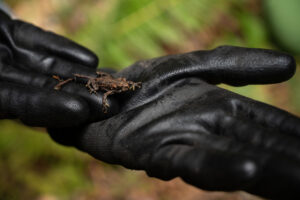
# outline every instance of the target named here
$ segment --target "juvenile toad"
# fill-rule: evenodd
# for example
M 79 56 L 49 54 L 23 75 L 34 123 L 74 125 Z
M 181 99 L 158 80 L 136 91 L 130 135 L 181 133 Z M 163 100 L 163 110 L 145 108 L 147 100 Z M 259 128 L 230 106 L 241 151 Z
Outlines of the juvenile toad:
M 90 93 L 94 93 L 96 94 L 98 90 L 105 91 L 105 92 L 102 98 L 102 109 L 104 113 L 107 113 L 107 110 L 109 106 L 107 99 L 108 96 L 116 93 L 120 93 L 128 91 L 133 91 L 137 88 L 141 88 L 141 82 L 137 82 L 127 81 L 126 78 L 115 78 L 110 75 L 110 74 L 103 72 L 97 72 L 97 76 L 96 78 L 84 75 L 76 74 L 74 74 L 74 78 L 70 78 L 65 80 L 63 80 L 59 77 L 55 75 L 54 74 L 53 78 L 60 81 L 59 82 L 54 88 L 56 90 L 60 90 L 62 86 L 72 81 L 76 81 L 76 78 L 80 78 L 87 79 L 87 82 L 85 86 L 88 88 Z

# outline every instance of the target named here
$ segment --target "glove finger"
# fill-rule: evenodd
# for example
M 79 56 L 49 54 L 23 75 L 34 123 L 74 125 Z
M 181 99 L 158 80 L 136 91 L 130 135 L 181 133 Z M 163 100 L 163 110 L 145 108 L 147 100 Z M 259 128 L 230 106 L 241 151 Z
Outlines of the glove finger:
M 247 192 L 261 196 L 270 199 L 278 200 L 293 199 L 300 199 L 299 183 L 300 185 L 300 162 L 288 159 L 284 156 L 276 155 L 269 155 L 269 159 L 261 159 L 263 169 L 261 173 L 261 177 L 259 179 L 252 187 L 246 190 Z M 259 153 L 257 151 L 256 157 Z
M 86 102 L 79 97 L 75 97 L 64 93 L 60 93 L 56 91 L 43 90 L 41 89 L 22 86 L 17 84 L 0 82 L 0 113 L 2 119 L 8 118 L 13 119 L 20 119 L 24 123 L 31 126 L 52 127 L 67 127 L 74 126 L 85 123 L 88 120 L 90 113 L 89 107 Z
M 256 122 L 240 116 L 236 117 L 230 116 L 228 114 L 225 118 L 224 116 L 223 119 L 218 121 L 218 124 L 215 124 L 215 127 L 222 127 L 222 135 L 242 143 L 251 145 L 260 148 L 269 149 L 270 151 L 280 153 L 300 162 L 300 154 L 299 156 L 300 148 L 300 141 L 298 137 L 291 135 L 282 134 L 279 129 L 275 128 L 265 127 L 260 124 Z M 217 130 L 215 134 L 218 134 Z
M 9 42 L 16 51 L 22 51 L 22 49 L 30 50 L 34 52 L 41 52 L 45 54 L 49 54 L 54 55 L 63 59 L 71 60 L 75 63 L 78 63 L 92 68 L 96 68 L 98 64 L 98 59 L 96 55 L 92 52 L 86 48 L 62 36 L 60 36 L 52 32 L 46 31 L 31 24 L 21 21 L 17 20 L 13 20 L 11 28 L 13 32 L 13 40 Z M 9 34 L 7 37 L 10 38 Z
M 139 79 L 148 81 L 149 80 L 155 79 L 155 81 L 165 81 L 196 76 L 212 84 L 226 83 L 227 84 L 239 86 L 250 84 L 265 84 L 281 82 L 290 79 L 295 72 L 296 67 L 294 58 L 288 54 L 277 52 L 272 50 L 248 48 L 229 46 L 222 46 L 213 50 L 207 51 L 197 51 L 184 54 L 174 55 L 167 56 L 146 61 L 142 61 L 137 63 L 128 69 L 120 73 L 120 76 L 128 77 L 131 80 Z
M 227 46 L 222 46 L 210 51 L 208 60 L 209 64 L 206 68 L 211 71 L 208 74 L 208 78 L 203 79 L 216 84 L 220 83 L 224 83 L 232 85 L 262 84 L 279 83 L 287 80 L 291 78 L 294 74 L 296 69 L 296 65 L 295 61 L 293 57 L 285 53 L 279 52 L 272 50 L 263 49 L 247 48 Z
M 109 105 L 107 113 L 102 113 L 102 98 L 103 94 L 101 91 L 96 94 L 91 94 L 85 86 L 81 84 L 69 83 L 61 87 L 61 90 L 57 93 L 64 95 L 67 93 L 70 95 L 80 97 L 89 105 L 90 111 L 89 122 L 92 122 L 113 116 L 112 115 L 118 111 L 118 106 L 117 102 L 113 97 L 109 97 L 108 102 Z M 44 75 L 22 71 L 13 67 L 5 67 L 0 74 L 0 80 L 15 83 L 26 86 L 38 88 L 42 89 L 46 92 L 55 92 L 54 88 L 59 82 L 59 81 Z
M 283 134 L 288 135 L 287 134 L 295 136 L 300 137 L 300 118 L 289 113 L 285 111 L 264 103 L 245 98 L 245 100 L 233 100 L 231 103 L 234 108 L 236 115 L 249 119 L 259 124 L 264 127 L 269 128 L 275 129 L 279 132 Z
M 17 52 L 14 54 L 15 60 L 20 60 L 22 61 L 21 65 L 20 63 L 13 63 L 19 68 L 28 71 L 33 71 L 45 74 L 50 76 L 57 75 L 64 78 L 71 77 L 76 73 L 79 74 L 95 77 L 96 75 L 95 69 L 87 67 L 79 63 L 75 63 L 72 59 L 72 61 L 65 60 L 64 58 L 58 57 L 54 55 L 50 55 L 39 52 L 34 52 L 26 50 L 21 51 L 23 52 Z
M 8 14 L 3 11 L 5 10 L 1 10 L 0 13 L 0 20 L 4 20 L 2 21 L 8 20 L 6 21 L 11 20 L 11 18 Z
M 194 147 L 183 145 L 168 145 L 156 151 L 147 170 L 148 175 L 160 178 L 166 180 L 179 176 L 185 181 L 202 189 L 223 191 L 244 190 L 254 194 L 273 199 L 290 199 L 287 197 L 300 197 L 300 193 L 298 189 L 300 182 L 300 163 L 296 161 L 288 159 L 280 155 L 274 154 L 266 151 L 230 141 L 226 141 L 223 145 L 219 146 L 212 144 L 205 146 L 198 146 Z
M 145 169 L 149 175 L 165 180 L 168 180 L 179 176 L 189 183 L 203 189 L 212 190 L 245 190 L 252 193 L 275 199 L 284 195 L 300 196 L 298 186 L 300 183 L 300 165 L 299 161 L 271 150 L 247 143 L 241 143 L 228 137 L 208 134 L 198 134 L 194 132 L 184 133 L 175 136 L 168 140 L 168 134 L 165 132 L 156 133 L 155 136 L 160 137 L 159 141 L 155 140 L 147 130 L 139 129 L 139 135 L 146 135 L 145 143 L 141 144 L 136 140 L 131 142 L 124 140 L 125 144 L 129 144 L 122 148 L 122 145 L 113 145 L 111 138 L 112 136 L 116 141 L 121 140 L 114 133 L 111 125 L 106 127 L 104 122 L 100 122 L 83 128 L 70 131 L 65 129 L 53 130 L 49 130 L 51 137 L 56 141 L 63 144 L 75 146 L 79 149 L 90 154 L 96 158 L 109 163 L 120 164 L 127 167 L 137 169 Z M 133 152 L 141 148 L 141 155 Z M 120 126 L 121 122 L 117 122 L 116 126 Z M 121 136 L 128 133 L 122 131 Z M 106 137 L 106 131 L 111 136 Z M 189 135 L 182 140 L 183 135 Z M 162 139 L 166 142 L 160 145 Z M 138 139 L 135 136 L 130 138 Z M 192 138 L 192 142 L 187 141 Z M 150 144 L 154 142 L 154 146 Z M 158 144 L 160 148 L 156 148 Z

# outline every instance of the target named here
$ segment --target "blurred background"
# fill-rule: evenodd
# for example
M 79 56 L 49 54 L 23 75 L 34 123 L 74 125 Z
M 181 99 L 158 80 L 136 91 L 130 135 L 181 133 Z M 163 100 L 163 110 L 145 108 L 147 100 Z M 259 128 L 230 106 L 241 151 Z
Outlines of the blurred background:
M 162 0 L 31 0 L 6 0 L 6 2 L 18 18 L 63 35 L 93 50 L 100 58 L 100 66 L 111 67 L 115 69 L 121 69 L 140 59 L 145 59 L 169 54 L 186 52 L 201 49 L 208 49 L 225 44 L 253 47 L 275 49 L 288 52 L 296 57 L 299 64 L 300 46 L 300 1 L 295 0 Z M 144 172 L 130 171 L 118 166 L 113 166 L 97 161 L 89 156 L 74 149 L 61 146 L 52 142 L 44 130 L 28 128 L 14 121 L 0 121 L 0 199 L 27 199 L 50 200 L 63 199 L 140 200 L 175 200 L 179 199 L 192 200 L 223 200 L 228 199 L 235 200 L 258 199 L 247 194 L 238 192 L 233 194 L 217 193 L 208 193 L 187 185 L 178 179 L 166 182 L 147 177 Z M 237 88 L 222 86 L 246 96 L 275 105 L 300 116 L 300 76 L 298 72 L 295 77 L 288 82 L 276 85 L 258 86 L 250 86 Z

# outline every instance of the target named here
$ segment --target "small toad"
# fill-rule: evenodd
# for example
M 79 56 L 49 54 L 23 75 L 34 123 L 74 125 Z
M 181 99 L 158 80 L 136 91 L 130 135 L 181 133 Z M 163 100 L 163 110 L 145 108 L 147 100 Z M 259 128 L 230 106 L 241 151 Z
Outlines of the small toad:
M 108 96 L 116 93 L 120 93 L 128 91 L 133 91 L 137 88 L 141 88 L 141 82 L 139 82 L 127 81 L 126 78 L 115 78 L 109 74 L 104 72 L 99 72 L 98 70 L 96 78 L 84 75 L 76 74 L 74 74 L 74 78 L 70 78 L 65 80 L 62 80 L 59 76 L 53 75 L 54 80 L 55 79 L 60 81 L 59 82 L 54 88 L 56 90 L 60 90 L 62 86 L 70 82 L 75 80 L 76 82 L 76 78 L 80 78 L 87 79 L 87 82 L 85 86 L 88 88 L 90 93 L 94 93 L 96 94 L 98 90 L 106 91 L 102 97 L 102 109 L 104 113 L 107 113 L 107 110 L 109 106 L 107 99 Z

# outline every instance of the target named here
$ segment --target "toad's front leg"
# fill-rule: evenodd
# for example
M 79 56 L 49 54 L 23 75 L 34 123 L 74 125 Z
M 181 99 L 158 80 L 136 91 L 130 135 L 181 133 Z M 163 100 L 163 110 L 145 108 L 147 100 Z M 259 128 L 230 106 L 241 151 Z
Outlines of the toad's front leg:
M 108 108 L 109 106 L 107 98 L 108 96 L 113 94 L 116 92 L 111 90 L 109 91 L 107 91 L 107 92 L 103 94 L 102 99 L 102 109 L 103 113 L 107 113 Z
M 94 94 L 92 93 L 97 94 L 97 89 L 99 89 L 94 87 L 95 85 L 93 81 L 90 80 L 89 79 L 86 85 L 86 86 L 89 90 L 90 94 Z

